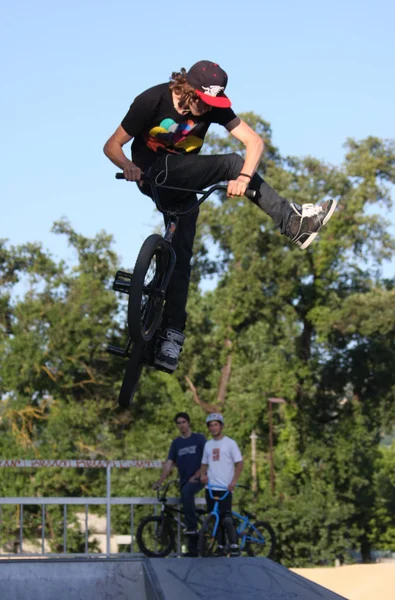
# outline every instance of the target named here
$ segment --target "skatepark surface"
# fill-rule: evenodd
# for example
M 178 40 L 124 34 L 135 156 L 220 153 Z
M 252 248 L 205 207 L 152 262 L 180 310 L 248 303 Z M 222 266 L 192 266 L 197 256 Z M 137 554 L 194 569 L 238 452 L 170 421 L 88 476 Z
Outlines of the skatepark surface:
M 268 559 L 241 557 L 232 559 L 220 558 L 188 559 L 184 558 L 150 559 L 121 558 L 113 559 L 32 559 L 0 561 L 0 600 L 213 600 L 341 600 L 345 597 L 336 594 Z

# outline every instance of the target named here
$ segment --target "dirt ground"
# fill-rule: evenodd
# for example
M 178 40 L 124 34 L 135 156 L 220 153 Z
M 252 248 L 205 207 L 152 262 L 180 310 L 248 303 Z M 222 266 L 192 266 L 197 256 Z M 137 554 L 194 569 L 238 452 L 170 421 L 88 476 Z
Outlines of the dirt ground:
M 339 567 L 327 568 L 291 569 L 292 571 L 325 587 L 350 600 L 395 600 L 395 563 L 384 564 L 358 565 L 352 565 Z

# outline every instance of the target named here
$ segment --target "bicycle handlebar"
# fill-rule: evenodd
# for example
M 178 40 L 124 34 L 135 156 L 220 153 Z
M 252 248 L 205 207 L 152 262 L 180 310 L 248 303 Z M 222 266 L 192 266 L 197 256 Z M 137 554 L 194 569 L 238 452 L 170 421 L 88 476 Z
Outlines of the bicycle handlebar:
M 174 480 L 169 480 L 167 483 L 162 485 L 156 490 L 158 499 L 162 497 L 166 497 L 167 492 L 170 486 L 174 484 L 178 485 L 179 487 L 179 480 L 177 479 L 172 479 Z
M 143 174 L 140 180 L 146 182 L 151 186 L 152 196 L 158 210 L 163 213 L 180 215 L 188 215 L 196 210 L 204 200 L 214 192 L 219 190 L 224 191 L 228 188 L 224 185 L 215 185 L 205 190 L 200 190 L 155 184 L 151 179 Z M 201 195 L 201 198 L 189 209 L 184 211 L 164 209 L 161 204 L 157 194 L 157 189 L 165 189 Z M 256 195 L 256 191 L 254 190 L 247 189 L 244 195 L 250 199 L 254 199 Z M 125 179 L 124 173 L 120 172 L 115 174 L 115 179 Z
M 212 485 L 209 481 L 208 484 L 208 490 L 211 498 L 213 498 L 213 492 L 218 491 L 225 492 L 221 498 L 219 499 L 222 500 L 227 497 L 227 496 L 230 492 L 228 488 L 224 486 L 216 485 L 215 490 Z M 248 490 L 250 490 L 250 487 L 245 485 L 240 484 L 236 484 L 236 487 L 241 488 Z

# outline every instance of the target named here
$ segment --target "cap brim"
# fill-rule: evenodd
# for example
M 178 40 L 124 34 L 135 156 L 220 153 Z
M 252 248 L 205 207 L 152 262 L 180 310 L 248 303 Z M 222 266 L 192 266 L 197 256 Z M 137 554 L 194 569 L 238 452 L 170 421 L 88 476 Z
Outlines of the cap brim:
M 231 106 L 231 102 L 226 95 L 212 96 L 204 93 L 198 90 L 195 90 L 196 94 L 200 97 L 202 101 L 211 106 L 221 108 L 228 108 Z

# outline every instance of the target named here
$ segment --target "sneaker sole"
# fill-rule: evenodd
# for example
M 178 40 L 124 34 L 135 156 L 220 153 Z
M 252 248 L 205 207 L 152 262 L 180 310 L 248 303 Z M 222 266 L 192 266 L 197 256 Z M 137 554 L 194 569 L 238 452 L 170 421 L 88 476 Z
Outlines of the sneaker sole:
M 312 243 L 322 227 L 327 223 L 333 214 L 336 208 L 337 204 L 337 200 L 332 199 L 332 205 L 328 213 L 324 219 L 322 224 L 320 228 L 315 232 L 310 235 L 300 247 L 301 251 L 305 249 Z
M 155 360 L 153 365 L 156 369 L 161 370 L 170 374 L 171 374 L 176 370 L 178 365 L 177 365 L 173 368 L 170 367 L 166 364 L 157 360 Z

